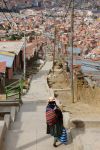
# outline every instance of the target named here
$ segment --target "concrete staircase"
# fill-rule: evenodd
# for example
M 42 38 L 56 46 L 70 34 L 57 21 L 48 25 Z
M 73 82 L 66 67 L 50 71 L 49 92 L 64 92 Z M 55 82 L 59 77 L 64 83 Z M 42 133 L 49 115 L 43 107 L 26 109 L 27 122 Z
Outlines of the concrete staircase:
M 5 145 L 6 135 L 8 134 L 10 127 L 11 123 L 13 123 L 15 121 L 17 112 L 18 112 L 19 108 L 19 104 L 17 105 L 18 104 L 13 102 L 5 103 L 7 102 L 4 102 L 0 103 L 0 116 L 2 116 L 0 119 L 1 119 L 0 122 L 0 150 L 5 150 L 4 145 Z

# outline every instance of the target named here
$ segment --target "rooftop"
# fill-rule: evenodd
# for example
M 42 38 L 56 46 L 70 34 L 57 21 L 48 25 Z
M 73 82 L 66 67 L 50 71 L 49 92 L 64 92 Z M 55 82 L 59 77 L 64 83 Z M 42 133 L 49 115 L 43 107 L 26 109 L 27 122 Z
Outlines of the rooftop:
M 2 42 L 1 40 L 0 45 L 0 51 L 7 52 L 11 52 L 16 54 L 17 56 L 18 54 L 23 47 L 24 43 L 23 41 L 4 41 Z

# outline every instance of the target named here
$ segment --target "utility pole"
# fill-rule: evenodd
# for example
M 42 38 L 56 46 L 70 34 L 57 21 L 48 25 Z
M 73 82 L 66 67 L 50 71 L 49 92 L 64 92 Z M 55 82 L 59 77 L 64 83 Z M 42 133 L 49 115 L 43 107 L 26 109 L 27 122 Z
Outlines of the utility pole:
M 54 45 L 53 58 L 53 73 L 54 75 L 54 70 L 55 60 L 55 56 L 56 44 L 56 26 L 54 29 Z
M 54 26 L 55 24 L 54 31 L 54 45 L 53 58 L 53 73 L 54 75 L 54 70 L 55 60 L 55 56 L 56 44 L 56 18 L 54 16 Z
M 24 35 L 24 65 L 23 69 L 24 77 L 24 81 L 26 78 L 26 24 L 27 26 L 26 18 L 24 18 L 25 22 L 24 20 L 25 25 L 24 28 L 25 28 Z
M 72 103 L 74 103 L 74 81 L 73 76 L 74 78 L 73 65 L 73 42 L 74 28 L 74 0 L 72 0 L 72 6 L 71 19 L 71 87 L 72 99 Z
M 26 75 L 26 32 L 25 34 L 26 30 L 24 33 L 24 68 L 23 66 L 24 79 L 25 81 Z
M 44 19 L 42 10 L 41 13 L 42 17 L 41 15 L 42 19 L 42 24 L 43 26 Z

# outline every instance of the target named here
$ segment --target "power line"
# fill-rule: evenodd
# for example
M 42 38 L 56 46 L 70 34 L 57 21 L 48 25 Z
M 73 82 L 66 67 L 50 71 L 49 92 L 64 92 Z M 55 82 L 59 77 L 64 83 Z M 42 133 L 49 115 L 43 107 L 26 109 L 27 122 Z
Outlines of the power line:
M 13 21 L 17 26 L 18 30 L 19 28 L 14 19 L 12 14 L 9 12 L 10 15 Z M 5 1 L 6 0 L 3 0 L 4 3 L 8 11 L 9 11 L 9 9 Z
M 2 11 L 2 12 L 6 19 L 9 23 L 12 27 L 12 25 L 10 21 L 7 17 L 5 13 Z
M 55 38 L 54 39 L 54 45 L 53 58 L 53 74 L 54 72 L 54 68 L 55 56 L 55 52 L 56 48 L 55 50 L 56 42 L 56 27 L 55 25 L 54 34 Z M 64 17 L 64 21 L 65 19 L 66 15 L 67 16 L 69 9 L 71 5 L 72 0 L 70 0 L 67 11 Z M 57 19 L 55 17 L 57 16 L 54 16 L 54 21 Z M 59 8 L 56 10 L 57 11 Z M 46 7 L 45 8 L 46 10 Z
M 71 49 L 72 47 L 71 56 L 71 85 L 72 99 L 72 103 L 74 103 L 74 81 L 73 77 L 74 79 L 73 65 L 73 45 L 74 39 L 73 41 L 74 29 L 74 0 L 72 0 L 72 7 L 71 20 Z
M 9 11 L 9 8 L 8 7 L 5 1 L 6 0 L 3 0 L 4 3 L 8 11 Z M 13 20 L 13 17 L 11 13 L 9 12 L 9 13 Z
M 69 11 L 72 1 L 72 0 L 70 0 L 67 10 L 65 15 L 64 20 L 65 21 L 66 16 L 67 18 L 68 12 Z

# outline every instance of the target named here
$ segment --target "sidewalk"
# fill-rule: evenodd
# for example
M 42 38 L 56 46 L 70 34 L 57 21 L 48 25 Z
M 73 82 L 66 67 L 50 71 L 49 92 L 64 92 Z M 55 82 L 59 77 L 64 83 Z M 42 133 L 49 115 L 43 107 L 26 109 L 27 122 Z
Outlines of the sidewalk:
M 18 112 L 17 117 L 15 123 L 12 125 L 11 130 L 8 131 L 7 136 L 5 143 L 5 147 L 4 150 L 51 150 L 55 149 L 52 145 L 53 143 L 53 137 L 50 136 L 46 134 L 45 112 L 46 103 L 49 96 L 50 97 L 51 96 L 50 91 L 47 84 L 47 75 L 49 71 L 52 67 L 52 62 L 47 62 L 44 67 L 40 70 L 40 72 L 33 77 L 30 88 L 29 92 L 23 98 L 23 104 L 21 108 L 19 114 Z M 71 144 L 65 145 L 61 145 L 58 147 L 56 148 L 59 150 L 73 150 L 72 146 L 72 142 Z

